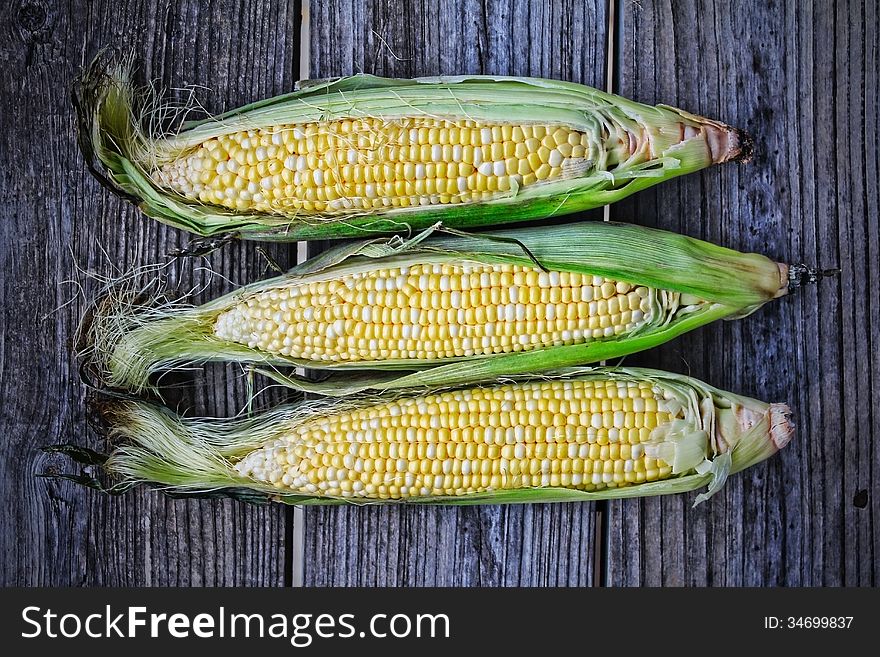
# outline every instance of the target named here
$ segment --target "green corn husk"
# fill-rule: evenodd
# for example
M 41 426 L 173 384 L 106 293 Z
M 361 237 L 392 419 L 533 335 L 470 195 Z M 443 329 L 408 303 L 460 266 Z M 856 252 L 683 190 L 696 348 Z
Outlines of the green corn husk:
M 80 80 L 75 92 L 81 147 L 93 173 L 110 188 L 135 202 L 144 213 L 167 224 L 207 237 L 230 233 L 242 238 L 286 241 L 366 236 L 425 228 L 440 220 L 450 227 L 486 226 L 571 213 L 612 203 L 654 184 L 722 162 L 748 159 L 751 141 L 739 131 L 724 124 L 671 107 L 646 105 L 578 84 L 552 80 L 514 77 L 458 76 L 404 80 L 361 75 L 307 84 L 297 91 L 255 103 L 200 122 L 185 123 L 177 134 L 158 136 L 153 125 L 175 110 L 149 106 L 150 94 L 137 91 L 130 80 L 130 65 L 99 56 Z M 208 139 L 246 129 L 366 116 L 392 120 L 427 115 L 438 119 L 561 124 L 591 135 L 596 151 L 575 173 L 497 194 L 491 200 L 366 211 L 354 209 L 323 214 L 296 212 L 285 214 L 242 213 L 190 200 L 158 185 L 151 177 L 160 165 L 186 154 Z M 642 137 L 638 143 L 650 143 L 650 147 L 620 153 L 632 134 Z
M 364 504 L 390 500 L 373 499 L 369 491 L 359 496 L 325 496 L 319 492 L 292 490 L 281 482 L 274 484 L 244 475 L 235 466 L 250 453 L 270 445 L 304 423 L 320 422 L 322 418 L 391 401 L 403 402 L 407 397 L 387 392 L 380 396 L 358 396 L 345 400 L 317 400 L 284 406 L 247 419 L 186 419 L 148 402 L 112 401 L 104 409 L 115 449 L 104 464 L 105 471 L 121 480 L 117 486 L 126 489 L 143 482 L 177 495 L 224 494 L 253 501 L 276 501 L 291 504 Z M 769 404 L 716 389 L 689 377 L 652 370 L 624 368 L 574 368 L 539 379 L 542 383 L 587 380 L 648 382 L 680 410 L 680 418 L 654 430 L 644 448 L 674 467 L 667 479 L 592 490 L 555 486 L 514 487 L 459 495 L 407 497 L 405 503 L 450 504 L 457 505 L 587 501 L 680 493 L 708 486 L 708 490 L 696 498 L 697 505 L 719 490 L 728 476 L 768 458 L 789 442 L 794 430 L 785 404 Z M 526 383 L 537 378 L 507 379 L 506 384 Z M 381 441 L 384 432 L 380 428 L 370 440 Z
M 375 240 L 341 245 L 297 266 L 287 274 L 247 286 L 196 308 L 179 304 L 138 305 L 122 294 L 98 302 L 89 331 L 87 360 L 107 387 L 140 391 L 152 388 L 151 375 L 159 371 L 213 361 L 227 361 L 262 365 L 261 372 L 286 385 L 321 394 L 341 396 L 360 390 L 389 390 L 423 386 L 458 385 L 504 375 L 536 373 L 617 358 L 661 344 L 685 332 L 718 319 L 744 316 L 768 301 L 788 292 L 787 267 L 758 254 L 745 254 L 669 232 L 616 223 L 582 222 L 566 226 L 502 231 L 478 235 L 446 235 L 430 230 L 408 242 Z M 343 274 L 418 263 L 506 264 L 535 266 L 535 261 L 546 269 L 594 275 L 654 289 L 652 321 L 618 336 L 517 352 L 468 356 L 439 360 L 319 361 L 269 353 L 215 336 L 217 316 L 253 294 L 297 283 L 327 280 Z M 318 383 L 279 372 L 277 366 L 310 367 L 338 374 Z M 702 301 L 688 305 L 682 302 L 682 294 Z

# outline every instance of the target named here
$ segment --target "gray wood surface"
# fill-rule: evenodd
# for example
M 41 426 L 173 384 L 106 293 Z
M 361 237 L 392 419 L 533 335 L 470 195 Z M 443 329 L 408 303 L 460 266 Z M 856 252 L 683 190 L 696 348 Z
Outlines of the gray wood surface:
M 880 276 L 880 241 L 878 237 L 878 19 L 876 2 L 742 3 L 748 11 L 733 11 L 727 1 L 623 2 L 617 89 L 644 102 L 667 102 L 728 121 L 753 133 L 756 144 L 754 161 L 676 180 L 612 207 L 612 217 L 672 229 L 740 249 L 758 251 L 780 260 L 841 269 L 841 275 L 800 290 L 742 321 L 711 326 L 631 361 L 693 374 L 723 388 L 793 405 L 798 432 L 793 442 L 775 458 L 734 478 L 712 502 L 691 510 L 692 496 L 609 504 L 607 582 L 613 584 L 718 585 L 876 585 L 878 581 L 878 465 L 880 458 L 880 386 L 877 347 L 880 342 L 880 299 L 874 284 Z
M 306 509 L 304 576 L 306 585 L 579 585 L 588 585 L 594 580 L 594 504 L 564 506 L 540 505 L 529 507 L 419 508 L 413 507 Z M 604 2 L 431 2 L 369 2 L 345 1 L 312 3 L 310 75 L 317 78 L 360 72 L 399 77 L 459 73 L 489 73 L 556 77 L 598 86 L 605 85 L 606 6 Z
M 184 85 L 199 85 L 195 97 L 212 112 L 292 89 L 299 72 L 299 2 L 295 0 L 70 0 L 18 0 L 0 14 L 0 153 L 2 157 L 0 388 L 0 585 L 286 585 L 301 565 L 306 585 L 715 585 L 878 584 L 880 424 L 878 161 L 878 15 L 874 2 L 724 2 L 720 0 L 452 1 L 312 0 L 309 61 L 312 78 L 360 71 L 397 76 L 468 72 L 543 75 L 604 86 L 610 57 L 615 90 L 644 102 L 668 102 L 749 129 L 757 139 L 752 163 L 727 166 L 666 183 L 611 208 L 612 218 L 659 226 L 784 260 L 842 271 L 743 320 L 708 327 L 631 362 L 691 373 L 723 388 L 793 404 L 800 432 L 780 456 L 735 478 L 709 503 L 691 510 L 693 496 L 593 504 L 458 508 L 306 508 L 303 564 L 293 563 L 291 510 L 215 501 L 172 500 L 146 490 L 111 499 L 65 483 L 34 478 L 47 470 L 72 470 L 67 459 L 43 456 L 38 447 L 63 440 L 101 447 L 88 422 L 71 341 L 87 300 L 100 288 L 94 279 L 161 259 L 190 238 L 145 218 L 100 187 L 85 169 L 75 145 L 69 87 L 81 64 L 108 42 L 134 52 L 140 81 L 154 80 L 181 99 Z M 232 244 L 203 260 L 175 261 L 166 272 L 181 288 L 202 287 L 203 300 L 266 274 L 267 263 L 254 244 Z M 246 386 L 238 369 L 214 367 L 178 378 L 172 399 L 187 412 L 229 415 L 241 410 Z M 295 261 L 295 247 L 273 245 L 265 250 L 284 267 Z M 614 50 L 606 50 L 611 16 Z
M 84 394 L 72 352 L 72 339 L 85 305 L 74 280 L 89 298 L 99 286 L 85 274 L 109 276 L 134 266 L 160 261 L 167 252 L 188 242 L 188 236 L 147 219 L 100 187 L 85 168 L 75 143 L 70 87 L 81 65 L 105 44 L 134 51 L 141 81 L 154 80 L 166 88 L 200 85 L 197 96 L 208 110 L 220 110 L 291 89 L 298 75 L 299 4 L 289 0 L 256 3 L 93 0 L 62 3 L 25 0 L 6 6 L 0 14 L 0 99 L 0 151 L 6 164 L 0 183 L 3 204 L 0 245 L 3 330 L 0 334 L 0 376 L 3 392 L 0 457 L 0 583 L 11 585 L 207 585 L 284 584 L 286 577 L 285 551 L 290 512 L 281 508 L 257 508 L 228 502 L 176 501 L 146 490 L 111 499 L 68 484 L 34 478 L 48 469 L 72 470 L 68 459 L 41 455 L 40 446 L 68 440 L 98 446 L 85 421 Z M 207 285 L 203 298 L 230 289 L 223 276 L 242 282 L 264 274 L 265 262 L 252 245 L 233 245 L 204 262 L 189 260 L 170 267 L 169 276 L 185 287 Z M 177 395 L 181 404 L 198 413 L 232 414 L 239 410 L 245 389 L 238 373 L 217 368 Z M 289 247 L 267 249 L 283 265 L 289 263 Z M 207 263 L 219 274 L 210 280 L 200 268 Z

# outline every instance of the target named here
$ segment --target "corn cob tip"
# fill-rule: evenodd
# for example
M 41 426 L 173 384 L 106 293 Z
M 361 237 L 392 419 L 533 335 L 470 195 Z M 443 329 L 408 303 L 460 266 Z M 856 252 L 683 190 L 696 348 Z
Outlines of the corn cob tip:
M 722 451 L 730 454 L 730 473 L 738 472 L 771 457 L 788 444 L 794 433 L 795 427 L 792 421 L 790 408 L 783 403 L 755 404 L 750 400 L 742 398 L 730 408 L 719 411 L 716 437 Z M 706 498 L 697 498 L 699 502 Z
M 754 141 L 745 131 L 723 124 L 714 122 L 705 124 L 706 139 L 712 158 L 713 163 L 718 164 L 726 162 L 747 162 L 752 158 Z
M 791 278 L 791 266 L 785 263 L 780 263 L 776 262 L 779 271 L 780 279 L 780 286 L 773 298 L 777 298 L 784 296 L 790 292 L 792 279 Z
M 793 437 L 795 430 L 795 425 L 791 418 L 792 413 L 790 408 L 786 404 L 778 403 L 772 403 L 769 408 L 770 424 L 770 439 L 778 451 L 787 445 Z

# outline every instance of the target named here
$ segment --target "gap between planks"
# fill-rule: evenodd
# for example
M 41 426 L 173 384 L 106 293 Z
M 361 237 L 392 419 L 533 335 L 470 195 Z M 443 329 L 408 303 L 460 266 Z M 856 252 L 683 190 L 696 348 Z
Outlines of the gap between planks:
M 593 586 L 598 587 L 607 586 L 607 561 L 609 536 L 606 522 L 608 501 L 602 500 L 596 502 L 595 506 L 593 534 Z M 605 49 L 605 90 L 609 93 L 613 93 L 617 59 L 615 55 L 615 36 L 617 28 L 617 0 L 608 0 Z M 603 222 L 611 222 L 610 205 L 604 205 L 603 210 Z M 604 367 L 608 362 L 603 360 L 599 364 Z
M 305 535 L 304 528 L 305 520 L 303 506 L 296 505 L 289 511 L 290 543 L 288 570 L 290 575 L 289 585 L 293 587 L 304 587 L 304 547 Z M 300 37 L 299 80 L 307 80 L 310 76 L 310 36 L 309 32 L 310 22 L 310 0 L 301 0 Z M 298 241 L 296 247 L 296 263 L 303 262 L 308 256 L 308 241 Z M 302 368 L 297 368 L 296 373 L 302 375 L 306 374 Z

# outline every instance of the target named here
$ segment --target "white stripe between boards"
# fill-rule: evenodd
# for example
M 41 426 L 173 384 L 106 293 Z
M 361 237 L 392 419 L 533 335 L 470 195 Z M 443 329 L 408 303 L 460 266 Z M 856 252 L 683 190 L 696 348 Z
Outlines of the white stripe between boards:
M 291 586 L 301 588 L 304 584 L 304 512 L 302 506 L 293 506 L 291 534 Z M 299 79 L 306 80 L 310 75 L 310 49 L 309 20 L 310 0 L 301 0 L 300 55 Z M 308 243 L 300 240 L 297 244 L 297 262 L 303 262 L 308 256 Z M 300 367 L 296 371 L 300 376 L 305 373 Z

